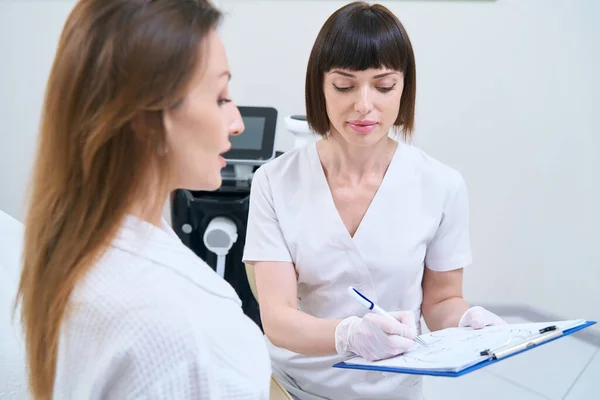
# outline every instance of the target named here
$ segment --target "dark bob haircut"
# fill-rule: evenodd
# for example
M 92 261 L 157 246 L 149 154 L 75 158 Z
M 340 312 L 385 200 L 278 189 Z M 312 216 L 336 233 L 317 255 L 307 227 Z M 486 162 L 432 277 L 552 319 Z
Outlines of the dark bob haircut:
M 384 6 L 377 4 L 373 5 L 361 1 L 351 3 L 339 9 L 329 17 L 320 31 L 313 46 L 308 63 L 305 87 L 305 98 L 308 123 L 313 131 L 322 136 L 326 136 L 330 129 L 330 122 L 327 115 L 323 84 L 324 74 L 333 69 L 345 69 L 353 71 L 363 71 L 370 68 L 386 68 L 402 72 L 404 77 L 404 86 L 400 105 L 394 127 L 397 131 L 401 131 L 405 139 L 410 138 L 413 132 L 416 89 L 416 79 L 415 60 L 411 42 L 404 28 L 396 16 Z

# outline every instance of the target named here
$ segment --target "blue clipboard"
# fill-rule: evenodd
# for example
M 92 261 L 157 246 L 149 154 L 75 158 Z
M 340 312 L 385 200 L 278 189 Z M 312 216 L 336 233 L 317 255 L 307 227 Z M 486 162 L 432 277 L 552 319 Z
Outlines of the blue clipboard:
M 587 321 L 586 323 L 570 329 L 564 330 L 560 336 L 550 339 L 539 344 L 498 359 L 490 359 L 482 361 L 472 366 L 468 367 L 456 372 L 438 371 L 431 371 L 412 369 L 395 368 L 391 367 L 357 364 L 352 364 L 344 362 L 337 363 L 333 367 L 337 368 L 348 369 L 369 370 L 407 374 L 420 375 L 450 377 L 459 377 L 509 358 L 551 342 L 555 340 L 560 339 L 595 324 L 595 321 Z

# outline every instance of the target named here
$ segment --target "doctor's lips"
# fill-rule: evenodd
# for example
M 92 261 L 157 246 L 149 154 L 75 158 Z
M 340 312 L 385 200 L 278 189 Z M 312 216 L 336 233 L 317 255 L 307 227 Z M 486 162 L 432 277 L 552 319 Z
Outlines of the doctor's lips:
M 368 120 L 351 120 L 353 121 L 348 121 L 347 124 L 355 131 L 361 133 L 368 133 L 375 129 L 375 128 L 378 124 L 377 122 Z

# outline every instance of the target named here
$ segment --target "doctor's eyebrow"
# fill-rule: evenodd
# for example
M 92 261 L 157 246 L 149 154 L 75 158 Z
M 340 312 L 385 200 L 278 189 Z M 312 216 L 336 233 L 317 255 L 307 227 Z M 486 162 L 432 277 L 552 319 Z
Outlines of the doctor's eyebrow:
M 342 76 L 351 78 L 355 78 L 356 76 L 350 73 L 339 70 L 334 70 L 329 73 L 333 74 L 337 74 Z M 384 73 L 373 76 L 373 79 L 380 79 L 386 77 L 390 75 L 395 75 L 393 74 L 399 75 L 399 72 L 395 71 L 392 71 Z

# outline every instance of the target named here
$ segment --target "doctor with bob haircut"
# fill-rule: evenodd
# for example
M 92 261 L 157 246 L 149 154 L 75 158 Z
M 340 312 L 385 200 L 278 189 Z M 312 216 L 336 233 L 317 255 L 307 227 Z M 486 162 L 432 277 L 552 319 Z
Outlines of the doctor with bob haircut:
M 356 354 L 370 360 L 380 360 L 400 354 L 415 345 L 414 339 L 420 332 L 419 322 L 422 315 L 431 331 L 458 326 L 475 328 L 504 323 L 498 316 L 480 307 L 470 307 L 462 297 L 463 268 L 471 263 L 469 232 L 469 205 L 466 185 L 460 173 L 408 143 L 413 133 L 416 90 L 416 70 L 413 49 L 407 33 L 397 17 L 381 5 L 356 2 L 342 7 L 329 17 L 316 38 L 308 63 L 306 78 L 306 105 L 308 124 L 322 139 L 285 154 L 261 167 L 253 179 L 244 261 L 254 266 L 263 325 L 266 333 L 275 375 L 297 399 L 420 399 L 422 395 L 422 378 L 418 376 L 331 368 L 334 364 Z M 371 313 L 352 299 L 347 291 L 351 285 L 392 315 L 393 319 Z

